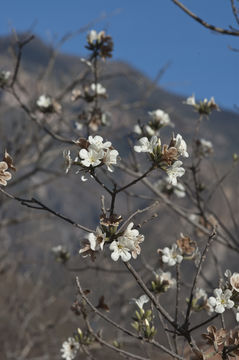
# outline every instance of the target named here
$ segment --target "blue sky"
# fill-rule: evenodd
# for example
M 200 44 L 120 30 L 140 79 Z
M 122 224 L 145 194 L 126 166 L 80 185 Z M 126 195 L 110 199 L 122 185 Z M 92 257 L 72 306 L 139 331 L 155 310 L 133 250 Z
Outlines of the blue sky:
M 239 49 L 239 37 L 224 36 L 210 32 L 185 14 L 169 0 L 83 0 L 43 0 L 39 1 L 27 0 L 2 0 L 0 18 L 0 35 L 7 35 L 13 26 L 18 31 L 24 31 L 32 26 L 34 32 L 47 42 L 56 42 L 65 34 L 70 31 L 76 31 L 93 21 L 102 18 L 91 27 L 97 30 L 105 29 L 113 37 L 115 44 L 114 58 L 126 61 L 153 79 L 161 67 L 170 61 L 171 65 L 161 80 L 160 85 L 167 90 L 188 96 L 195 92 L 197 99 L 214 96 L 217 103 L 221 106 L 233 109 L 234 105 L 239 105 L 239 53 L 229 51 L 229 46 Z M 223 27 L 231 25 L 237 27 L 231 11 L 229 0 L 181 0 L 186 6 L 210 23 Z M 74 54 L 84 55 L 85 34 L 81 34 L 72 38 L 62 46 L 62 51 Z

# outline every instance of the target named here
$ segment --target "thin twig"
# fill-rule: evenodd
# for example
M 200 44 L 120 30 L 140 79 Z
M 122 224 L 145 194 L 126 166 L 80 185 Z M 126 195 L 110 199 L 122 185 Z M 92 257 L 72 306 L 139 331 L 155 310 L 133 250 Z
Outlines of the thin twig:
M 215 229 L 208 238 L 206 245 L 202 253 L 193 282 L 189 299 L 187 309 L 185 321 L 184 325 L 187 329 L 189 325 L 189 320 L 192 304 L 193 299 L 194 291 L 195 288 L 197 283 L 198 277 L 201 271 L 202 265 L 205 260 L 207 252 L 210 246 L 216 235 Z
M 187 8 L 178 0 L 171 0 L 172 2 L 180 8 L 188 15 L 196 21 L 198 22 L 205 27 L 211 30 L 219 33 L 224 35 L 239 36 L 239 31 L 233 31 L 218 27 L 210 24 L 205 21 L 199 17 Z
M 134 333 L 115 322 L 101 312 L 95 307 L 84 293 L 83 289 L 82 288 L 78 277 L 76 277 L 76 282 L 78 290 L 81 296 L 89 306 L 94 313 L 95 313 L 107 322 L 112 325 L 119 330 L 126 334 L 139 340 L 143 340 L 155 346 L 173 357 L 175 357 L 178 359 L 182 359 L 181 357 L 176 354 L 172 351 L 168 349 L 154 340 L 150 340 L 142 337 L 142 336 L 135 334 Z
M 191 332 L 209 323 L 210 323 L 220 315 L 218 313 L 214 315 L 208 319 L 202 322 L 197 325 L 194 326 L 187 331 Z
M 34 198 L 29 199 L 25 199 L 18 197 L 15 196 L 7 192 L 1 188 L 0 189 L 0 190 L 3 194 L 12 199 L 16 200 L 21 203 L 21 205 L 34 209 L 47 211 L 59 218 L 69 223 L 75 227 L 76 227 L 90 233 L 94 231 L 86 227 L 75 222 L 69 218 L 51 209 L 38 200 Z M 36 205 L 36 206 L 34 205 L 35 203 Z
M 144 173 L 137 178 L 121 188 L 116 191 L 116 193 L 122 192 L 123 191 L 131 186 L 136 184 L 138 182 L 143 179 L 155 168 L 154 165 L 149 168 L 151 169 L 149 169 Z
M 233 14 L 238 25 L 239 25 L 239 21 L 238 10 L 236 7 L 235 2 L 234 0 L 231 0 L 231 6 L 233 13 Z
M 119 233 L 129 222 L 133 218 L 139 214 L 146 212 L 150 210 L 154 207 L 158 205 L 158 201 L 155 201 L 154 203 L 142 209 L 139 209 L 137 210 L 128 217 L 118 230 L 117 233 Z
M 24 46 L 28 44 L 28 43 L 34 39 L 34 35 L 31 35 L 26 39 L 22 41 L 18 41 L 17 43 L 18 49 L 17 59 L 15 68 L 11 84 L 10 83 L 10 87 L 13 87 L 16 81 L 18 73 L 20 66 L 21 59 L 22 55 L 22 50 Z
M 148 358 L 146 358 L 129 352 L 121 349 L 110 344 L 104 340 L 98 335 L 94 332 L 87 318 L 84 319 L 87 326 L 88 330 L 99 343 L 114 351 L 118 353 L 126 356 L 126 357 L 138 360 L 151 360 Z
M 174 320 L 168 312 L 159 304 L 157 300 L 147 287 L 143 281 L 140 276 L 135 270 L 129 262 L 124 262 L 125 265 L 131 273 L 139 285 L 145 293 L 150 299 L 155 307 L 164 317 L 173 327 L 177 329 L 177 325 L 176 325 Z

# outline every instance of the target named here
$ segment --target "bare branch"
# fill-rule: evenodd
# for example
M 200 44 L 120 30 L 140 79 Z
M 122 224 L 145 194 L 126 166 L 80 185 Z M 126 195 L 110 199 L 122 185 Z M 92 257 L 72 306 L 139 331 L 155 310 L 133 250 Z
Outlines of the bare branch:
M 172 2 L 180 8 L 188 15 L 203 26 L 211 30 L 219 33 L 224 35 L 239 36 L 239 31 L 234 31 L 218 27 L 210 24 L 205 21 L 192 12 L 187 8 L 178 0 L 171 0 Z

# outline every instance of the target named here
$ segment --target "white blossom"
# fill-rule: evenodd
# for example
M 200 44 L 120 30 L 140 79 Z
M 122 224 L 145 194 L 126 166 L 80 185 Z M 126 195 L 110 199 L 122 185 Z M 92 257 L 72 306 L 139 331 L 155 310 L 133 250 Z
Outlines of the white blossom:
M 160 139 L 157 138 L 157 136 L 153 136 L 150 141 L 149 141 L 147 137 L 140 138 L 139 141 L 139 145 L 135 145 L 134 148 L 135 151 L 138 152 L 144 152 L 153 153 L 153 152 L 156 147 L 161 145 L 161 143 Z
M 150 137 L 159 135 L 159 130 L 154 130 L 150 125 L 146 125 L 145 128 L 145 132 L 146 132 L 149 137 L 150 135 Z
M 212 96 L 208 102 L 208 106 L 211 107 L 213 107 L 217 109 L 218 110 L 220 110 L 218 106 L 215 101 L 214 97 Z M 205 99 L 204 102 L 207 102 L 207 99 Z
M 237 272 L 233 273 L 231 277 L 230 278 L 230 283 L 233 289 L 237 292 L 239 292 L 239 273 L 235 273 Z
M 95 135 L 97 136 L 89 136 L 88 140 L 89 144 L 88 148 L 86 149 L 81 149 L 79 153 L 80 159 L 81 157 L 81 162 L 85 167 L 89 167 L 91 166 L 95 167 L 101 164 L 105 164 L 110 172 L 114 171 L 113 170 L 112 165 L 118 164 L 117 163 L 117 157 L 119 154 L 117 150 L 111 148 L 111 142 L 107 141 L 108 142 L 103 142 L 103 138 L 101 136 Z M 82 181 L 86 181 L 86 177 L 82 177 Z
M 127 246 L 122 240 L 117 240 L 119 241 L 113 241 L 110 245 L 109 247 L 112 252 L 111 255 L 112 260 L 117 261 L 121 256 L 122 261 L 126 262 L 130 260 L 131 258 L 130 250 Z
M 127 227 L 122 236 L 117 239 L 122 242 L 125 243 L 132 253 L 132 256 L 135 260 L 138 254 L 139 255 L 141 251 L 141 249 L 139 245 L 141 243 L 144 241 L 144 235 L 138 233 L 140 232 L 136 229 L 132 229 L 134 225 L 132 221 Z
M 83 97 L 83 94 L 81 90 L 79 89 L 74 89 L 72 90 L 71 101 L 73 101 L 73 102 L 82 97 Z
M 174 143 L 175 142 L 174 146 L 178 151 L 178 153 L 182 156 L 187 158 L 188 156 L 189 158 L 189 155 L 187 151 L 187 145 L 185 141 L 180 134 L 177 134 L 176 138 L 173 139 Z
M 188 105 L 195 106 L 196 104 L 195 97 L 194 93 L 193 95 L 187 98 L 186 101 L 183 102 L 183 103 Z
M 104 31 L 100 31 L 98 34 L 95 30 L 91 30 L 88 34 L 87 36 L 87 40 L 89 44 L 94 44 L 96 42 L 100 43 L 102 39 L 102 38 L 105 34 L 105 32 Z
M 177 263 L 181 263 L 183 259 L 183 257 L 181 254 L 181 252 L 177 245 L 178 244 L 173 244 L 171 248 L 167 247 L 166 247 L 161 251 L 162 253 L 162 259 L 163 263 L 167 263 L 169 266 L 173 266 Z
M 153 120 L 158 122 L 160 126 L 172 126 L 173 124 L 170 119 L 169 115 L 167 113 L 160 109 L 159 109 L 149 112 L 148 113 L 152 119 Z
M 70 337 L 67 341 L 63 342 L 61 350 L 61 357 L 67 360 L 73 360 L 76 356 L 80 346 L 79 345 L 79 344 L 74 338 Z
M 214 298 L 213 296 L 209 297 L 208 302 L 214 309 L 214 311 L 221 314 L 222 313 L 226 310 L 224 309 L 229 309 L 233 307 L 234 305 L 234 301 L 230 300 L 231 295 L 232 297 L 232 292 L 228 289 L 227 289 L 223 292 L 224 291 L 220 288 L 218 288 L 214 290 Z
M 204 156 L 208 156 L 209 154 L 213 152 L 213 146 L 211 142 L 204 139 L 201 139 L 197 141 L 198 148 L 200 155 Z
M 133 129 L 134 133 L 135 133 L 139 135 L 143 134 L 142 133 L 142 130 L 140 126 L 138 125 L 140 124 L 136 124 L 136 126 L 135 124 Z
M 144 126 L 144 132 L 150 137 L 154 136 L 158 136 L 159 134 L 159 130 L 156 130 L 151 127 L 151 126 L 147 124 L 147 125 Z M 134 133 L 139 134 L 137 135 L 142 135 L 143 133 L 142 129 L 141 128 L 138 124 L 136 124 L 133 129 Z
M 38 107 L 46 109 L 52 106 L 52 101 L 51 97 L 47 96 L 49 95 L 42 94 L 38 99 L 36 102 L 36 103 Z
M 109 126 L 111 123 L 111 118 L 112 116 L 110 112 L 106 111 L 107 112 L 103 112 L 101 116 L 101 124 L 105 126 Z
M 212 149 L 213 147 L 212 142 L 208 141 L 204 139 L 200 139 L 200 142 L 203 147 L 208 149 Z
M 81 131 L 83 128 L 83 124 L 76 121 L 74 122 L 74 126 L 77 131 Z
M 111 142 L 107 141 L 108 142 L 103 143 L 103 138 L 101 136 L 97 135 L 95 136 L 89 136 L 88 141 L 90 144 L 89 149 L 93 149 L 97 151 L 104 149 L 105 150 L 112 146 Z
M 93 166 L 93 167 L 97 166 L 101 163 L 101 159 L 102 159 L 104 155 L 104 151 L 102 150 L 100 150 L 98 151 L 91 148 L 88 148 L 88 152 L 86 149 L 81 149 L 79 153 L 80 158 L 83 159 L 81 162 L 84 166 L 88 167 Z
M 236 321 L 239 322 L 239 309 L 237 309 L 236 314 Z
M 193 299 L 195 303 L 195 304 L 199 309 L 207 305 L 208 297 L 208 296 L 205 290 L 201 288 L 196 288 L 196 289 Z
M 193 94 L 192 96 L 187 98 L 183 103 L 194 107 L 199 113 L 200 114 L 208 115 L 209 114 L 213 111 L 211 110 L 220 110 L 218 106 L 215 102 L 214 96 L 213 98 L 212 96 L 210 100 L 209 100 L 206 98 L 203 99 L 205 100 L 198 102 L 200 103 L 196 103 L 195 99 L 195 95 Z
M 224 274 L 225 276 L 226 277 L 230 279 L 231 275 L 232 277 L 232 272 L 228 269 L 227 269 Z
M 92 30 L 88 33 L 87 38 L 87 40 L 89 44 L 91 44 L 96 41 L 97 41 L 98 37 L 98 33 L 94 30 Z
M 135 302 L 138 307 L 142 310 L 143 310 L 143 307 L 145 303 L 149 302 L 149 297 L 145 294 L 141 295 L 138 299 L 134 298 L 133 297 L 132 301 Z
M 185 171 L 185 170 L 182 166 L 181 168 L 182 162 L 180 161 L 175 161 L 172 166 L 171 166 L 166 169 L 167 174 L 169 178 L 170 183 L 175 186 L 177 185 L 177 177 L 182 177 L 184 175 Z
M 103 161 L 107 168 L 110 172 L 114 172 L 113 171 L 112 165 L 116 165 L 117 163 L 117 157 L 119 154 L 117 150 L 112 150 L 108 149 L 104 156 Z
M 56 254 L 63 253 L 61 252 L 66 252 L 66 250 L 62 245 L 58 245 L 54 247 L 52 247 L 51 251 Z
M 92 83 L 90 87 L 91 91 L 95 94 L 99 95 L 103 96 L 101 95 L 106 95 L 106 90 L 100 83 L 94 84 L 96 83 Z
M 11 75 L 11 72 L 9 71 L 4 70 L 0 71 L 0 86 L 2 86 L 2 87 L 6 85 L 8 82 Z
M 182 198 L 186 196 L 185 188 L 183 184 L 181 183 L 176 183 L 178 184 L 174 186 L 173 189 L 174 194 L 179 198 Z
M 186 194 L 184 185 L 180 183 L 177 183 L 174 187 L 172 184 L 169 177 L 168 176 L 164 178 L 159 180 L 155 183 L 155 187 L 160 191 L 162 192 L 171 194 L 171 193 L 175 194 L 178 198 L 182 198 L 185 197 Z
M 110 250 L 114 251 L 112 252 L 111 256 L 114 261 L 116 261 L 121 257 L 123 261 L 129 261 L 131 257 L 132 256 L 135 260 L 138 254 L 139 255 L 141 251 L 140 245 L 138 245 L 144 241 L 144 236 L 140 234 L 138 230 L 136 229 L 132 229 L 134 225 L 132 221 L 127 227 L 123 234 L 121 234 L 123 235 L 118 237 L 117 241 L 113 241 L 110 246 Z
M 200 222 L 200 216 L 196 214 L 191 214 L 188 216 L 191 221 L 197 224 L 201 223 Z
M 165 291 L 169 289 L 170 288 L 174 288 L 176 285 L 176 281 L 172 276 L 171 272 L 164 272 L 164 271 L 160 269 L 154 272 L 156 279 L 156 280 L 160 282 L 160 284 L 164 285 L 165 289 Z
M 100 227 L 97 227 L 97 228 L 95 233 L 89 233 L 88 238 L 90 245 L 90 249 L 94 251 L 103 250 L 103 247 L 105 242 L 106 234 L 103 233 Z

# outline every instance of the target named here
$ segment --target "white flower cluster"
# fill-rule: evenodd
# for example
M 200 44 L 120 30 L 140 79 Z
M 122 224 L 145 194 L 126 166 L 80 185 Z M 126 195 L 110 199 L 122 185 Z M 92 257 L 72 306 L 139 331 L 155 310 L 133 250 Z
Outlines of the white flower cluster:
M 135 151 L 139 153 L 141 152 L 145 152 L 148 153 L 153 154 L 155 150 L 156 150 L 158 146 L 161 146 L 161 142 L 160 138 L 157 138 L 157 136 L 153 136 L 150 140 L 146 137 L 140 138 L 139 141 L 139 145 L 135 145 L 134 148 Z
M 166 170 L 170 183 L 174 186 L 178 185 L 177 184 L 177 179 L 178 177 L 182 177 L 185 173 L 185 169 L 182 167 L 180 166 L 183 164 L 182 161 L 175 161 L 172 166 L 171 166 L 167 169 Z
M 56 113 L 61 113 L 62 108 L 61 104 L 51 97 L 45 94 L 41 94 L 43 95 L 40 95 L 36 102 L 36 104 L 39 110 L 44 113 L 51 113 L 55 112 Z
M 100 83 L 94 84 L 96 83 L 92 83 L 90 87 L 90 88 L 93 93 L 93 94 L 97 94 L 99 96 L 106 95 L 107 91 L 106 92 L 106 88 L 104 88 Z
M 212 153 L 213 151 L 213 146 L 211 142 L 206 140 L 202 138 L 203 139 L 198 139 L 196 142 L 197 148 L 197 152 L 199 156 L 206 157 Z
M 95 135 L 97 136 L 89 136 L 88 140 L 89 146 L 85 149 L 81 149 L 79 153 L 79 156 L 81 160 L 81 164 L 85 167 L 90 167 L 90 166 L 94 167 L 98 166 L 102 164 L 105 164 L 110 172 L 113 172 L 113 168 L 112 165 L 116 165 L 117 163 L 117 157 L 119 154 L 117 150 L 111 148 L 111 142 L 107 141 L 108 142 L 103 143 L 103 139 L 101 136 Z
M 198 311 L 203 310 L 201 309 L 206 309 L 208 313 L 211 313 L 213 310 L 211 306 L 208 302 L 208 296 L 206 292 L 203 288 L 196 288 L 193 298 L 192 307 L 193 305 L 193 310 Z
M 174 186 L 171 181 L 169 177 L 164 177 L 166 178 L 158 180 L 154 185 L 160 192 L 170 195 L 171 194 L 175 194 L 178 198 L 182 198 L 186 196 L 186 191 L 184 185 L 180 183 L 178 183 Z
M 181 155 L 183 157 L 188 158 L 189 156 L 189 155 L 187 151 L 187 145 L 185 141 L 180 134 L 177 134 L 176 138 L 173 138 L 174 146 L 178 151 L 179 155 Z
M 125 262 L 129 261 L 132 256 L 135 260 L 138 254 L 139 255 L 141 251 L 139 244 L 143 242 L 144 240 L 144 236 L 139 234 L 139 231 L 136 229 L 132 229 L 134 225 L 132 221 L 127 227 L 122 236 L 120 236 L 110 244 L 110 250 L 112 251 L 111 256 L 112 260 L 117 261 L 121 256 L 121 259 Z
M 177 245 L 176 243 L 174 244 L 173 244 L 171 248 L 167 247 L 161 250 L 158 250 L 158 252 L 162 254 L 162 262 L 168 264 L 168 266 L 173 266 L 182 262 L 183 258 L 182 253 L 180 249 Z
M 96 251 L 103 250 L 103 248 L 106 238 L 106 234 L 102 232 L 101 228 L 99 227 L 97 227 L 95 233 L 89 233 L 88 238 L 88 244 L 83 248 L 79 250 L 79 253 L 83 255 L 84 256 L 86 256 L 90 254 L 89 252 L 91 251 L 95 252 Z
M 174 125 L 171 121 L 169 115 L 167 113 L 160 109 L 159 109 L 149 112 L 148 113 L 154 122 L 157 122 L 160 127 L 169 126 L 174 126 Z
M 183 103 L 187 105 L 194 106 L 196 105 L 195 94 L 192 94 L 192 96 L 188 97 Z
M 195 96 L 193 93 L 192 96 L 188 97 L 183 103 L 187 105 L 193 106 L 198 113 L 202 115 L 208 115 L 214 110 L 220 110 L 218 106 L 215 102 L 214 96 L 213 98 L 212 96 L 209 101 L 207 98 L 206 98 L 198 103 L 196 103 Z
M 220 314 L 224 312 L 226 308 L 227 309 L 231 309 L 234 305 L 234 301 L 231 300 L 232 292 L 231 290 L 227 289 L 224 291 L 220 288 L 218 288 L 214 290 L 214 296 L 209 297 L 208 302 L 213 308 L 213 309 L 215 312 Z
M 36 103 L 39 108 L 42 108 L 47 109 L 51 107 L 52 107 L 53 103 L 52 105 L 52 100 L 50 96 L 43 94 L 37 99 Z
M 159 136 L 161 127 L 169 126 L 173 127 L 174 125 L 171 121 L 169 115 L 161 109 L 157 109 L 148 113 L 151 119 L 147 124 L 142 126 L 136 125 L 134 127 L 134 132 L 139 135 L 143 134 L 148 136 L 149 137 L 155 136 Z
M 88 172 L 87 168 L 94 167 L 105 164 L 110 172 L 113 172 L 113 168 L 112 165 L 117 165 L 117 158 L 119 154 L 118 151 L 112 148 L 111 142 L 108 141 L 104 143 L 101 136 L 95 135 L 97 136 L 89 136 L 88 140 L 80 139 L 76 143 L 83 148 L 79 152 L 77 157 L 73 160 L 71 156 L 70 150 L 63 150 L 63 157 L 65 161 L 65 172 L 68 173 L 72 165 L 76 165 L 81 166 Z M 85 175 L 81 176 L 81 181 L 86 181 L 87 177 Z M 78 169 L 77 173 L 81 172 Z
M 143 310 L 143 307 L 145 303 L 149 302 L 149 297 L 145 294 L 141 295 L 138 299 L 134 298 L 132 299 L 132 303 L 133 301 L 139 308 L 139 309 Z
M 1 71 L 0 72 L 0 87 L 5 87 L 3 86 L 7 85 L 8 82 L 10 78 L 11 74 L 11 72 L 9 71 L 3 70 Z
M 70 337 L 67 341 L 63 342 L 61 350 L 61 357 L 67 360 L 73 360 L 76 356 L 80 346 L 79 345 L 79 344 L 74 338 Z
M 95 96 L 102 97 L 107 97 L 107 91 L 105 87 L 104 87 L 99 83 L 93 83 L 89 86 L 84 86 L 83 90 L 79 89 L 73 89 L 72 92 L 71 101 L 76 101 L 76 100 L 81 98 L 87 101 L 88 102 L 90 102 L 94 100 Z
M 100 42 L 102 41 L 102 37 L 106 36 L 104 31 L 100 31 L 98 34 L 96 30 L 92 30 L 88 33 L 87 38 L 87 40 L 89 44 L 101 43 Z
M 161 148 L 161 140 L 157 136 L 153 136 L 150 140 L 146 137 L 139 138 L 139 145 L 134 145 L 134 150 L 137 152 L 143 152 L 148 153 L 159 161 L 159 167 L 161 161 L 165 164 L 166 162 L 166 168 L 165 170 L 168 176 L 169 183 L 173 185 L 177 185 L 177 178 L 183 176 L 186 170 L 180 166 L 183 164 L 182 161 L 178 160 L 178 155 L 186 158 L 190 156 L 187 151 L 187 145 L 185 141 L 179 133 L 177 136 L 172 138 L 169 148 L 166 144 Z
M 161 269 L 158 270 L 154 272 L 154 273 L 157 283 L 159 283 L 163 288 L 164 292 L 168 290 L 170 288 L 175 288 L 176 284 L 176 281 L 172 276 L 171 272 L 165 272 Z

